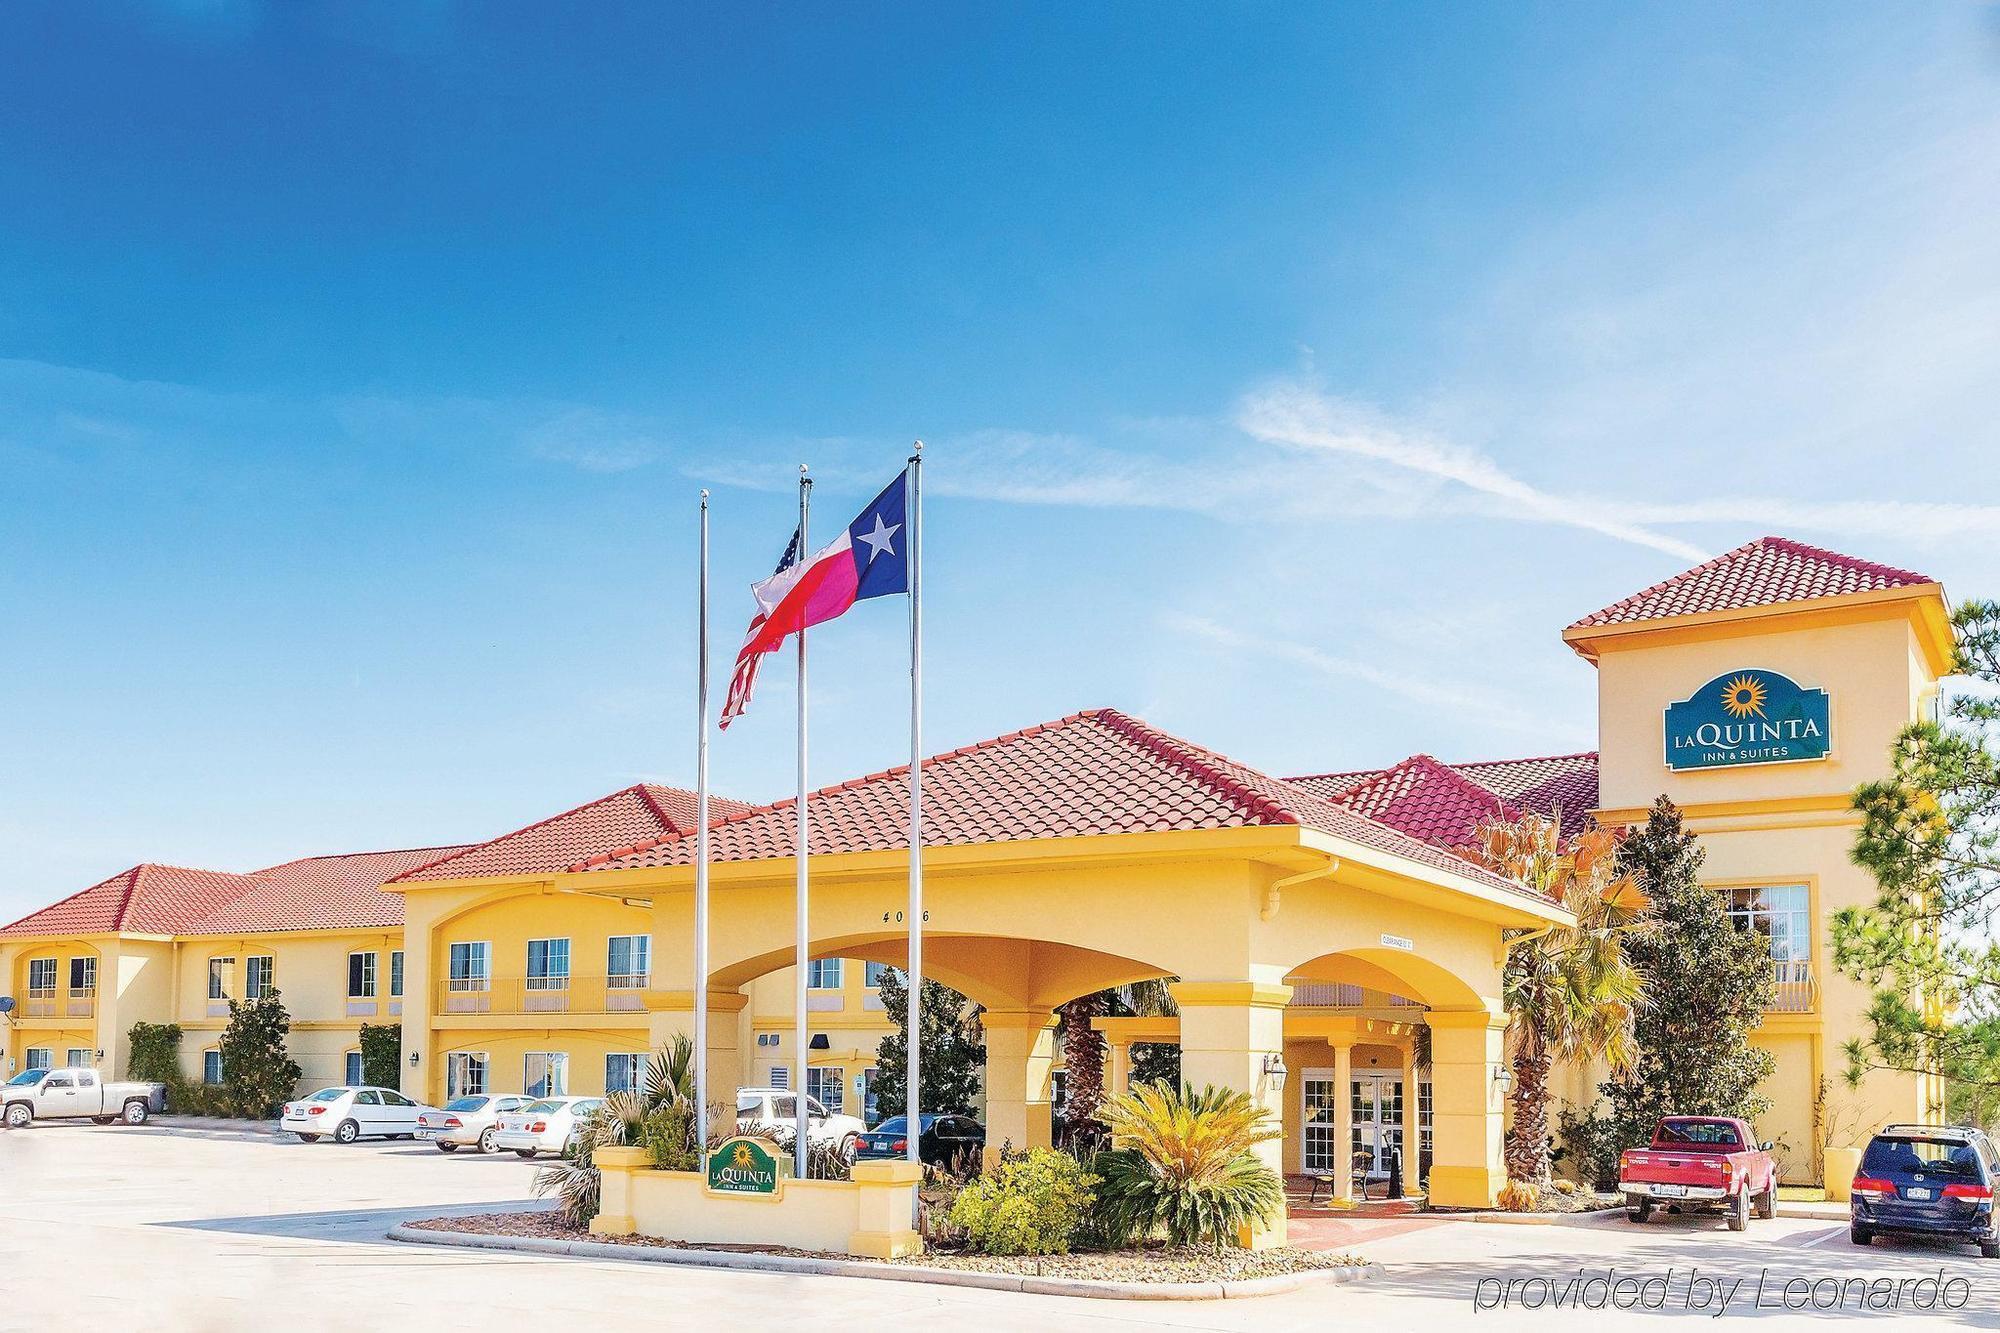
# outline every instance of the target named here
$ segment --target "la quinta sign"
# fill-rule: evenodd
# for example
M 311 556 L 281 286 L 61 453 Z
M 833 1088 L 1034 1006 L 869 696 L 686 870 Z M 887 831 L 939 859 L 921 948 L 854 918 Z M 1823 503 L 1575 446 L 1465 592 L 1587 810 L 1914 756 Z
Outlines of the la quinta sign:
M 1830 705 L 1826 690 L 1803 688 L 1781 673 L 1760 669 L 1743 669 L 1726 673 L 1702 685 L 1689 699 L 1669 704 L 1665 714 L 1665 759 L 1670 770 L 1681 771 L 1821 760 L 1830 753 Z
M 781 1189 L 780 1165 L 772 1144 L 764 1140 L 750 1137 L 733 1137 L 721 1143 L 708 1156 L 706 1166 L 706 1187 L 710 1193 L 777 1197 Z

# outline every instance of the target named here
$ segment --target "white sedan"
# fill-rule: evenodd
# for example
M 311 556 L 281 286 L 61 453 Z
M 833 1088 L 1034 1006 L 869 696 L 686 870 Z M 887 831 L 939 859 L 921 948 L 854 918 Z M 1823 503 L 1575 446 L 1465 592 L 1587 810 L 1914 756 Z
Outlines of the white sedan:
M 515 1111 L 500 1114 L 493 1138 L 495 1148 L 515 1151 L 522 1158 L 532 1158 L 539 1153 L 561 1154 L 570 1146 L 582 1126 L 603 1102 L 601 1098 L 564 1096 L 534 1101 Z
M 475 1094 L 452 1099 L 440 1110 L 425 1110 L 418 1117 L 416 1139 L 434 1142 L 441 1152 L 451 1153 L 463 1146 L 472 1146 L 482 1153 L 494 1152 L 499 1116 L 527 1106 L 533 1099 L 519 1094 L 497 1095 Z
M 279 1127 L 307 1142 L 328 1138 L 344 1144 L 365 1136 L 406 1139 L 415 1136 L 420 1115 L 430 1109 L 394 1090 L 369 1086 L 339 1086 L 322 1089 L 303 1099 L 284 1104 Z

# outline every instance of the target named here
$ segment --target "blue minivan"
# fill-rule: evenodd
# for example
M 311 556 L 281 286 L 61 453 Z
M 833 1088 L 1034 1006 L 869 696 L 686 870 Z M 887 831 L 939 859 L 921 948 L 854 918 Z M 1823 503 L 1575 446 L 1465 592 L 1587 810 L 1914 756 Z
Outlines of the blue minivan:
M 1870 1140 L 1852 1185 L 1850 1236 L 1854 1244 L 1868 1246 L 1877 1235 L 1930 1237 L 1977 1245 L 1985 1258 L 2000 1258 L 2000 1230 L 1996 1230 L 1993 1187 L 2000 1176 L 2000 1157 L 1989 1137 L 1978 1128 L 1890 1125 Z

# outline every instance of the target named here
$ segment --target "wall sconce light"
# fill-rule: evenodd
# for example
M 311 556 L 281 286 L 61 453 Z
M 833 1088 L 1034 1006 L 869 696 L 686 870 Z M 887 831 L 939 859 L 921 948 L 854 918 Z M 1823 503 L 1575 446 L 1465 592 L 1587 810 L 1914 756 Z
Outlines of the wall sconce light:
M 1494 1086 L 1504 1094 L 1511 1087 L 1512 1079 L 1511 1069 L 1503 1065 L 1494 1067 L 1492 1079 Z
M 96 1050 L 95 1057 L 98 1061 L 102 1061 L 105 1057 L 105 1051 L 101 1048 Z
M 1288 1072 L 1287 1068 L 1280 1053 L 1272 1052 L 1264 1057 L 1262 1072 L 1273 1092 L 1281 1092 L 1284 1088 Z
M 415 1051 L 411 1051 L 408 1062 L 413 1067 L 418 1066 L 420 1059 L 420 1054 Z

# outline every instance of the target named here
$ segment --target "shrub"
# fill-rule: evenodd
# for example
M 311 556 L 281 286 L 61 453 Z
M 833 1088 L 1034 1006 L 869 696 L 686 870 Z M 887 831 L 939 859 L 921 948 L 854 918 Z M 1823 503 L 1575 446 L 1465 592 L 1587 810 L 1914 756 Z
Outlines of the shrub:
M 230 1019 L 218 1042 L 226 1081 L 225 1094 L 229 1114 L 251 1119 L 273 1118 L 281 1104 L 292 1096 L 303 1073 L 297 1063 L 290 1058 L 286 1047 L 290 1018 L 275 988 L 257 1000 L 229 1000 Z
M 176 1024 L 153 1024 L 141 1022 L 133 1025 L 128 1034 L 129 1051 L 127 1066 L 127 1077 L 136 1081 L 155 1082 L 172 1085 L 180 1080 L 179 1051 L 183 1030 Z
M 1102 1179 L 1095 1228 L 1114 1243 L 1163 1231 L 1175 1245 L 1234 1243 L 1241 1229 L 1280 1215 L 1284 1205 L 1282 1180 L 1254 1154 L 1254 1146 L 1280 1136 L 1268 1113 L 1246 1094 L 1208 1086 L 1198 1092 L 1187 1086 L 1178 1091 L 1146 1084 L 1106 1102 L 1102 1116 L 1122 1148 L 1099 1155 Z
M 1037 1149 L 1002 1162 L 998 1171 L 965 1187 L 957 1194 L 950 1211 L 951 1222 L 964 1228 L 969 1244 L 984 1253 L 998 1255 L 1032 1255 L 1068 1253 L 1071 1238 L 1092 1205 L 1095 1181 L 1072 1156 L 1050 1149 Z
M 685 1101 L 675 1100 L 663 1104 L 648 1112 L 642 1124 L 639 1141 L 647 1150 L 656 1169 L 679 1171 L 695 1171 L 700 1169 L 702 1153 L 696 1140 L 696 1126 L 693 1106 Z
M 359 1030 L 359 1046 L 363 1071 L 363 1082 L 380 1087 L 401 1088 L 402 1034 L 400 1024 L 375 1025 L 363 1024 Z
M 1535 1182 L 1509 1180 L 1496 1197 L 1497 1206 L 1501 1211 L 1526 1213 L 1539 1211 L 1541 1203 L 1541 1191 Z

